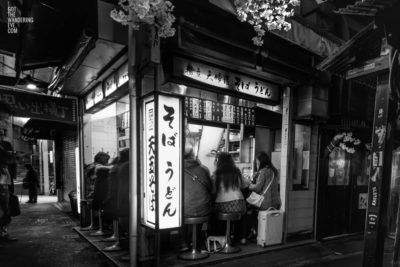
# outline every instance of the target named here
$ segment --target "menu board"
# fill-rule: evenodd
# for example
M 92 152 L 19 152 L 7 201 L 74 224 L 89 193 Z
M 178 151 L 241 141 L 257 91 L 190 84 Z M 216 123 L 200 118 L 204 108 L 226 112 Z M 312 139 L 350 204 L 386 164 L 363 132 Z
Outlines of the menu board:
M 243 124 L 249 126 L 254 126 L 255 122 L 255 113 L 253 108 L 251 108 L 222 103 L 190 97 L 185 97 L 185 116 L 189 118 L 232 124 Z

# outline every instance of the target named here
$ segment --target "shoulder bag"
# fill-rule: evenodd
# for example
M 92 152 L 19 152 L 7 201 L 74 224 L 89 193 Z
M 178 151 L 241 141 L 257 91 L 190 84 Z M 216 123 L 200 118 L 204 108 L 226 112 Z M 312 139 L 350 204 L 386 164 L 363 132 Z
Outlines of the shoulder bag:
M 263 202 L 264 198 L 264 196 L 269 189 L 272 183 L 272 182 L 275 177 L 274 173 L 273 176 L 270 182 L 267 187 L 261 195 L 255 192 L 252 192 L 248 198 L 246 200 L 248 203 L 258 208 L 260 208 L 260 207 Z

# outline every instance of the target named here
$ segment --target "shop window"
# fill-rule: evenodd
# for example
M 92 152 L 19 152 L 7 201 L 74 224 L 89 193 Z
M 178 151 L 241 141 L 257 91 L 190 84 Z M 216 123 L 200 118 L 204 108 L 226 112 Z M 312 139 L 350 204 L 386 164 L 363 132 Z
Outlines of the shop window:
M 309 190 L 310 166 L 310 151 L 311 131 L 311 127 L 309 126 L 299 124 L 295 124 L 294 142 L 293 161 L 293 178 L 292 182 L 293 186 L 293 190 Z

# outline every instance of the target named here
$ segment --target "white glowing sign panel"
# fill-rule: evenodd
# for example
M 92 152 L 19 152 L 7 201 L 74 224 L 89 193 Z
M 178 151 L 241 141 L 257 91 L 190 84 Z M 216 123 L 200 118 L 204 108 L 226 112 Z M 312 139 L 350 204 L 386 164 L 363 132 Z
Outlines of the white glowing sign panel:
M 159 218 L 159 229 L 175 228 L 180 226 L 181 222 L 181 150 L 181 109 L 180 100 L 177 98 L 160 95 L 158 103 L 158 154 L 158 174 Z
M 126 62 L 118 71 L 118 87 L 122 86 L 124 84 L 129 80 L 128 71 L 128 65 Z
M 144 100 L 144 106 L 143 121 L 144 125 L 143 134 L 143 167 L 144 173 L 142 182 L 144 194 L 143 204 L 143 208 L 144 224 L 149 225 L 147 226 L 155 227 L 156 221 L 156 159 L 155 120 L 155 111 L 154 98 Z
M 106 98 L 108 96 L 117 90 L 117 82 L 114 75 L 112 75 L 105 81 L 104 86 L 105 90 L 105 94 Z
M 85 99 L 85 106 L 86 110 L 87 110 L 94 106 L 95 102 L 94 104 L 94 92 L 92 92 L 88 94 Z
M 96 104 L 103 100 L 104 96 L 103 92 L 102 87 L 100 84 L 95 90 L 94 93 L 94 103 Z
M 255 78 L 237 73 L 221 69 L 187 59 L 175 57 L 174 60 L 174 75 L 181 76 L 206 84 L 224 89 L 238 92 L 260 98 L 277 102 L 279 101 L 279 89 L 277 85 Z

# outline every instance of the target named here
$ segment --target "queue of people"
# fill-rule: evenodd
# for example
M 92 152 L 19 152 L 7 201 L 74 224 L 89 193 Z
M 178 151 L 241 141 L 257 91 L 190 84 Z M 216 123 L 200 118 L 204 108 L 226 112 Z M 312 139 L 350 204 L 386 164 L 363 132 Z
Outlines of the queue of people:
M 273 165 L 268 155 L 264 152 L 259 153 L 256 158 L 256 170 L 252 177 L 244 177 L 236 166 L 231 155 L 226 152 L 218 153 L 215 161 L 216 171 L 211 175 L 207 167 L 203 166 L 199 160 L 195 158 L 192 148 L 190 144 L 185 147 L 184 162 L 185 171 L 184 178 L 184 217 L 194 217 L 209 216 L 210 219 L 206 230 L 201 231 L 202 225 L 198 226 L 198 233 L 197 241 L 200 246 L 205 243 L 206 236 L 214 236 L 223 235 L 225 230 L 223 223 L 216 219 L 216 213 L 240 213 L 241 219 L 234 226 L 232 232 L 234 239 L 244 245 L 251 239 L 256 238 L 257 220 L 257 212 L 272 209 L 280 209 L 281 204 L 278 181 L 278 174 L 277 170 Z M 265 196 L 259 208 L 246 203 L 246 199 L 252 191 Z M 185 250 L 191 241 L 188 233 L 189 229 L 188 225 L 183 225 L 182 230 L 180 250 Z

